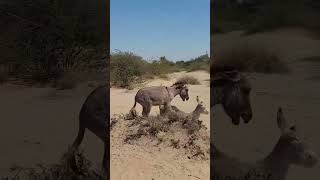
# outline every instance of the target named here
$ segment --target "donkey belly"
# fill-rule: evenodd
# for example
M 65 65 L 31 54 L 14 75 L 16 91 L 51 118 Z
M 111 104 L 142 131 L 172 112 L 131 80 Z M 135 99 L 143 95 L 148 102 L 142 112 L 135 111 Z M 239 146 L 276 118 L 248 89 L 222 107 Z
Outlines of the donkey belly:
M 151 102 L 153 106 L 157 106 L 164 105 L 168 102 L 166 99 L 163 99 L 156 97 L 155 98 L 151 97 L 150 100 L 151 98 Z

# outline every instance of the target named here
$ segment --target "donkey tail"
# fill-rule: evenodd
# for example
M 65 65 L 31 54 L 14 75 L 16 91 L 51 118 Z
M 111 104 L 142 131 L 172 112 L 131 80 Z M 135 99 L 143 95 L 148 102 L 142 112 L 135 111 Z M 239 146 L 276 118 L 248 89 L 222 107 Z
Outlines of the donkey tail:
M 130 111 L 129 110 L 129 114 L 130 118 L 134 118 L 137 117 L 137 111 L 135 109 L 137 103 L 135 99 L 135 101 L 134 104 Z

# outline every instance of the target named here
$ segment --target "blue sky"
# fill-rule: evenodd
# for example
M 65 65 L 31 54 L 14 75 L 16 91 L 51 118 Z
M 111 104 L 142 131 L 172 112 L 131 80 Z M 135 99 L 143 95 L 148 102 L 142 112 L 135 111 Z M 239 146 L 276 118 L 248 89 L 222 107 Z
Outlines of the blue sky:
M 210 0 L 110 0 L 110 29 L 110 38 L 111 51 L 117 49 L 123 51 L 129 51 L 137 54 L 146 59 L 157 59 L 161 56 L 165 56 L 170 60 L 187 60 L 209 52 L 210 46 Z

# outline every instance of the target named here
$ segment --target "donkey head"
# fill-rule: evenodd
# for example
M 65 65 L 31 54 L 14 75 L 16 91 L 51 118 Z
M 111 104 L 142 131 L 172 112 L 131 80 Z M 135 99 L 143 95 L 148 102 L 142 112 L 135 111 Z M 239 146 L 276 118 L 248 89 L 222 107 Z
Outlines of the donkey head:
M 297 129 L 295 125 L 296 124 L 291 124 L 286 120 L 282 111 L 281 106 L 278 110 L 277 116 L 277 120 L 278 126 L 281 131 L 281 136 L 276 146 L 273 151 L 275 153 L 279 153 L 278 155 L 282 158 L 284 163 L 290 164 L 294 164 L 299 165 L 305 167 L 313 167 L 317 164 L 318 160 L 316 153 L 311 150 L 306 143 L 302 141 L 299 137 L 297 133 Z M 278 163 L 282 163 L 282 162 L 278 162 Z
M 189 90 L 187 86 L 185 84 L 181 83 L 176 83 L 172 85 L 177 91 L 179 95 L 183 101 L 187 100 L 187 101 L 189 100 L 189 96 L 188 92 Z
M 252 119 L 252 113 L 250 97 L 251 86 L 247 79 L 242 75 L 238 71 L 231 67 L 215 68 L 212 67 L 211 70 L 213 74 L 213 77 L 211 81 L 211 88 L 214 94 L 215 92 L 215 88 L 219 89 L 219 94 L 213 95 L 219 100 L 228 116 L 232 119 L 233 124 L 238 125 L 240 122 L 240 118 L 242 118 L 246 124 Z

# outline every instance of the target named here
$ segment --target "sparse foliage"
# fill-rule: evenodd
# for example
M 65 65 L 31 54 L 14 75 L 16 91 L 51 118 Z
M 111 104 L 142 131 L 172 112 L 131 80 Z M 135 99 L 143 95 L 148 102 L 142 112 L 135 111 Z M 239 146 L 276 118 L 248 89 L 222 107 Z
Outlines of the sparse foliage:
M 134 83 L 142 82 L 146 79 L 152 78 L 156 76 L 163 79 L 168 79 L 167 74 L 180 71 L 189 71 L 204 70 L 209 71 L 209 55 L 203 55 L 189 61 L 178 61 L 174 62 L 169 60 L 163 56 L 159 60 L 149 61 L 144 60 L 142 57 L 130 52 L 125 52 L 117 51 L 111 55 L 111 65 L 110 69 L 111 81 L 111 85 L 118 87 L 131 89 Z M 198 83 L 193 81 L 189 83 Z
M 244 44 L 233 48 L 231 48 L 222 52 L 216 53 L 214 59 L 214 63 L 221 65 L 233 66 L 240 71 L 250 72 L 271 73 L 286 73 L 290 71 L 287 65 L 276 53 L 268 51 L 268 50 L 262 47 L 249 45 L 248 44 Z
M 100 72 L 101 65 L 105 66 L 106 59 L 103 58 L 105 53 L 105 38 L 100 37 L 106 30 L 106 19 L 105 8 L 106 2 L 81 0 L 82 1 L 41 0 L 29 1 L 19 0 L 7 1 L 1 2 L 0 7 L 1 19 L 7 22 L 4 26 L 7 31 L 4 37 L 8 43 L 7 51 L 16 55 L 10 59 L 6 58 L 0 64 L 12 66 L 9 75 L 19 79 L 34 83 L 51 84 L 65 74 L 72 72 L 82 73 L 84 70 L 89 71 L 93 69 Z

